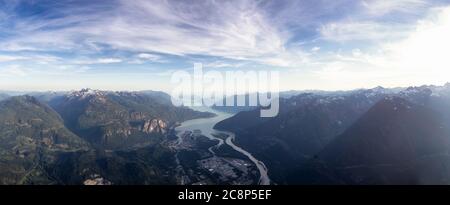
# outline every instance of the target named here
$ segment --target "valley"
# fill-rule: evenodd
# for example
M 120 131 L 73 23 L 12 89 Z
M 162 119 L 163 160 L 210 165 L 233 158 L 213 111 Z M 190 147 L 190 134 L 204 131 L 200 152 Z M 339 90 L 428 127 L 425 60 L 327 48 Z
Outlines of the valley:
M 169 95 L 154 91 L 128 92 L 101 91 L 88 89 L 69 92 L 46 92 L 17 95 L 6 93 L 0 103 L 0 184 L 129 185 L 160 185 L 164 184 L 197 185 L 341 184 L 448 184 L 450 180 L 446 167 L 450 165 L 448 154 L 450 150 L 450 83 L 442 86 L 426 86 L 390 89 L 381 87 L 335 92 L 296 92 L 280 93 L 280 114 L 272 118 L 260 118 L 259 107 L 235 108 L 225 108 L 211 107 L 176 107 L 171 104 Z
M 270 180 L 267 175 L 267 169 L 263 163 L 255 158 L 247 151 L 235 145 L 233 141 L 235 137 L 233 133 L 216 130 L 212 127 L 217 123 L 232 116 L 232 114 L 213 110 L 214 109 L 203 107 L 195 109 L 201 111 L 205 111 L 216 114 L 214 118 L 196 119 L 184 122 L 179 126 L 175 128 L 177 135 L 177 141 L 172 145 L 177 151 L 184 150 L 195 147 L 195 145 L 200 143 L 199 138 L 205 137 L 214 142 L 202 147 L 208 151 L 208 153 L 204 153 L 197 162 L 198 166 L 205 171 L 212 173 L 213 176 L 219 176 L 220 185 L 224 183 L 239 184 L 257 184 L 266 185 L 270 184 Z M 194 184 L 207 184 L 206 179 Z M 225 146 L 232 149 L 225 151 L 220 148 Z M 182 179 L 189 179 L 187 175 Z M 258 171 L 257 175 L 255 172 L 255 167 Z M 236 177 L 241 174 L 244 177 Z M 186 180 L 182 180 L 182 184 L 186 182 Z M 185 170 L 180 173 L 186 173 Z M 259 179 L 256 178 L 259 174 Z

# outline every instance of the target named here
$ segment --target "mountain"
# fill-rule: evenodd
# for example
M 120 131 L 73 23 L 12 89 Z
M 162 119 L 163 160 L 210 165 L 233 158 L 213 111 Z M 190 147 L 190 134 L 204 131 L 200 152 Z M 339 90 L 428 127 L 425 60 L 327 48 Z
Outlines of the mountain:
M 164 99 L 159 98 L 162 94 L 155 95 L 147 93 L 131 92 L 113 92 L 85 89 L 70 93 L 61 97 L 52 99 L 49 103 L 61 116 L 64 120 L 66 126 L 72 131 L 98 148 L 111 149 L 122 149 L 158 143 L 161 139 L 164 133 L 175 123 L 190 119 L 201 117 L 208 117 L 213 116 L 209 113 L 205 113 L 194 111 L 185 107 L 176 107 L 167 102 L 163 105 Z
M 280 111 L 277 117 L 271 118 L 259 118 L 259 109 L 241 112 L 232 117 L 217 124 L 216 128 L 235 132 L 237 136 L 236 141 L 246 149 L 253 153 L 256 157 L 265 162 L 269 168 L 272 179 L 280 183 L 286 183 L 285 174 L 302 162 L 318 152 L 322 149 L 336 136 L 344 131 L 377 102 L 385 96 L 392 92 L 388 90 L 380 87 L 366 90 L 358 90 L 342 94 L 332 94 L 322 95 L 310 93 L 305 93 L 286 99 L 280 97 Z
M 305 93 L 286 99 L 281 99 L 280 112 L 277 117 L 269 119 L 259 118 L 259 109 L 240 113 L 217 124 L 217 128 L 228 130 L 235 132 L 237 143 L 252 153 L 268 166 L 271 179 L 280 184 L 449 184 L 450 180 L 447 169 L 450 159 L 448 155 L 450 141 L 450 83 L 443 86 L 430 86 L 410 87 L 402 89 L 386 89 L 379 87 L 373 89 L 323 94 Z
M 247 111 L 256 109 L 258 107 L 255 105 L 251 105 L 250 102 L 250 96 L 252 95 L 252 97 L 256 97 L 257 101 L 256 104 L 259 104 L 259 98 L 258 100 L 259 93 L 251 93 L 253 94 L 238 95 L 236 95 L 225 97 L 221 100 L 222 105 L 214 105 L 211 107 L 215 110 L 228 113 L 238 113 L 242 111 Z M 238 99 L 244 99 L 244 104 L 239 104 L 238 106 Z M 231 102 L 234 102 L 232 106 L 227 105 L 232 103 Z
M 49 149 L 55 149 L 70 150 L 85 147 L 84 141 L 64 127 L 63 120 L 55 111 L 45 104 L 39 102 L 36 98 L 29 96 L 20 96 L 16 97 L 12 97 L 0 103 L 0 117 L 2 134 L 0 135 L 4 140 L 1 146 L 5 146 L 9 138 L 16 141 L 18 137 L 24 137 L 34 145 L 39 144 L 44 144 Z
M 242 95 L 236 95 L 225 97 L 222 101 L 223 105 L 213 105 L 212 108 L 219 111 L 230 113 L 234 113 L 235 114 L 244 111 L 249 111 L 257 109 L 259 104 L 259 95 L 265 93 L 253 93 L 249 94 Z M 293 90 L 280 92 L 278 94 L 280 99 L 288 99 L 292 97 L 301 95 L 306 94 L 313 94 L 325 96 L 328 95 L 336 95 L 348 93 L 353 91 L 326 91 L 314 90 L 310 90 L 300 91 Z M 256 96 L 256 105 L 250 105 L 250 95 Z M 237 105 L 238 99 L 245 99 L 245 105 Z M 235 102 L 232 106 L 227 105 L 226 102 Z
M 98 185 L 107 185 L 111 184 L 120 185 L 163 185 L 176 184 L 176 163 L 173 152 L 168 148 L 160 143 L 154 145 L 134 149 L 111 151 L 105 151 L 98 149 L 90 149 L 86 151 L 70 152 L 63 152 L 55 156 L 53 162 L 45 164 L 45 173 L 52 178 L 50 184 L 73 185 L 91 184 Z
M 70 92 L 34 92 L 29 95 L 10 97 L 0 102 L 0 184 L 176 184 L 176 163 L 174 151 L 167 146 L 168 133 L 177 122 L 200 117 L 211 117 L 212 113 L 198 112 L 185 107 L 172 107 L 169 95 L 159 92 L 148 91 L 136 92 L 114 92 L 85 89 L 80 91 Z
M 316 165 L 312 166 L 317 178 L 333 178 L 327 183 L 364 184 L 446 184 L 450 183 L 450 176 L 446 167 L 450 166 L 450 158 L 448 154 L 450 150 L 450 126 L 444 114 L 421 104 L 417 104 L 400 97 L 390 97 L 384 99 L 375 105 L 354 124 L 321 151 L 315 160 Z M 299 171 L 297 178 L 305 180 L 302 176 Z M 316 166 L 320 164 L 325 166 Z
M 146 91 L 141 91 L 137 92 L 137 93 L 145 95 L 151 98 L 156 101 L 156 102 L 160 104 L 164 104 L 168 105 L 172 104 L 170 95 L 164 92 L 159 91 L 145 90 Z
M 444 152 L 448 150 L 450 141 L 448 126 L 444 121 L 440 113 L 434 111 L 424 106 L 412 103 L 404 99 L 397 97 L 387 97 L 379 102 L 366 113 L 353 125 L 326 147 L 319 155 L 322 159 L 335 166 L 351 166 L 363 164 L 373 164 L 400 163 L 410 161 L 421 156 Z
M 18 97 L 12 97 L 0 103 L 0 184 L 21 184 L 30 181 L 49 181 L 48 177 L 44 174 L 41 162 L 44 161 L 50 162 L 57 153 L 62 152 L 70 152 L 88 149 L 87 143 L 83 140 L 64 127 L 63 121 L 58 114 L 46 105 L 40 102 L 36 98 L 29 96 L 22 96 Z
M 252 107 L 218 123 L 214 128 L 236 132 L 235 143 L 266 164 L 271 180 L 276 184 L 450 184 L 450 175 L 447 169 L 450 165 L 450 83 L 443 86 L 429 85 L 400 89 L 388 89 L 380 87 L 352 91 L 300 93 L 290 92 L 280 99 L 280 113 L 274 118 L 260 118 L 260 107 Z M 183 152 L 174 151 L 173 129 L 179 122 L 200 117 L 212 117 L 210 113 L 194 111 L 188 108 L 172 106 L 169 95 L 156 91 L 119 92 L 84 89 L 72 92 L 37 92 L 22 96 L 5 97 L 0 102 L 0 184 L 176 184 L 180 176 L 180 159 L 185 159 Z M 196 161 L 188 165 L 196 166 Z
M 59 99 L 63 97 L 63 96 L 68 94 L 70 92 L 61 91 L 57 92 L 53 91 L 48 91 L 44 92 L 29 92 L 25 94 L 31 96 L 32 96 L 39 100 L 40 101 L 44 103 L 47 103 L 51 101 L 54 101 L 59 98 Z
M 8 98 L 9 96 L 9 95 L 1 93 L 0 94 L 0 101 L 1 101 Z

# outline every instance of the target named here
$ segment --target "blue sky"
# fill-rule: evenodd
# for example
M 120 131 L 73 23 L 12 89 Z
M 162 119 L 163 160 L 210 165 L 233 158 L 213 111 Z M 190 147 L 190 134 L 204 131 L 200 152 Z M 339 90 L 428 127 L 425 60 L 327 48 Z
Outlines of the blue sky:
M 203 63 L 206 70 L 280 70 L 282 81 L 280 86 L 282 90 L 320 89 L 331 90 L 375 87 L 379 85 L 389 87 L 428 84 L 442 84 L 450 80 L 450 64 L 448 57 L 450 50 L 450 2 L 446 0 L 398 0 L 394 1 L 366 0 L 346 0 L 326 1 L 322 0 L 232 1 L 219 1 L 105 0 L 0 0 L 0 90 L 69 90 L 87 87 L 114 90 L 144 90 L 148 89 L 170 91 L 170 73 L 179 70 L 190 70 L 195 62 Z

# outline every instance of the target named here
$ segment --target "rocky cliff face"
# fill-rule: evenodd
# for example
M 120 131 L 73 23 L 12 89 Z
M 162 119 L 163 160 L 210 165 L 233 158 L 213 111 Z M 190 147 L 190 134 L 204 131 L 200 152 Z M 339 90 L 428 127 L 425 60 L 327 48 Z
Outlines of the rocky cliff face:
M 146 120 L 143 125 L 141 131 L 145 132 L 146 133 L 154 133 L 152 132 L 164 133 L 162 134 L 166 133 L 167 129 L 167 123 L 160 119 L 154 119 L 150 120 Z
M 153 119 L 149 120 L 143 120 L 138 124 L 142 124 L 135 127 L 134 127 L 130 125 L 126 126 L 107 129 L 106 128 L 103 134 L 104 137 L 111 137 L 116 135 L 120 135 L 126 137 L 128 137 L 136 133 L 143 132 L 141 133 L 152 134 L 164 134 L 168 131 L 168 127 L 167 122 L 164 121 L 160 119 Z

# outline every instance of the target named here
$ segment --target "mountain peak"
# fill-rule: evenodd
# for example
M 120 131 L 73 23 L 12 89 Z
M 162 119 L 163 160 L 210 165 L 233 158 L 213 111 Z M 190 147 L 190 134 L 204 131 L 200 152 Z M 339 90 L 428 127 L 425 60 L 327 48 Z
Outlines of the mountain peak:
M 79 98 L 83 99 L 87 97 L 96 96 L 103 96 L 108 92 L 106 91 L 96 90 L 88 88 L 84 88 L 79 91 L 75 91 L 69 94 L 68 97 L 71 98 Z
M 448 82 L 442 87 L 449 88 L 450 88 L 450 82 Z
M 427 86 L 413 87 L 412 86 L 400 92 L 400 95 L 404 95 L 419 94 L 428 94 L 428 95 L 432 93 L 431 88 Z
M 372 88 L 372 90 L 377 91 L 381 91 L 385 90 L 385 88 L 381 86 L 376 86 L 378 87 Z

